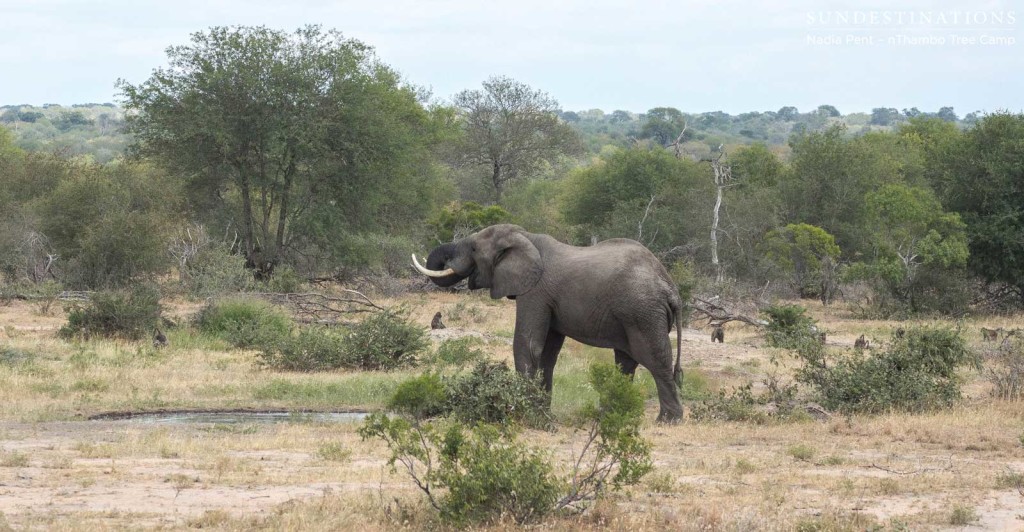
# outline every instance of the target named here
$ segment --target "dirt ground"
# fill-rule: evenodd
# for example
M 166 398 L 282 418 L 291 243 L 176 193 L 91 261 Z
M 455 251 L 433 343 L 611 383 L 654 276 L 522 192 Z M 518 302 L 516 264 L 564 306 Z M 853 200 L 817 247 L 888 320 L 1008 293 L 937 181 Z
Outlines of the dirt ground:
M 653 444 L 654 472 L 641 484 L 616 495 L 586 515 L 547 522 L 542 528 L 653 530 L 859 530 L 876 528 L 922 530 L 1024 530 L 1024 494 L 1012 475 L 1024 475 L 1024 403 L 991 400 L 981 373 L 971 372 L 964 404 L 948 411 L 920 415 L 832 416 L 822 421 L 762 425 L 690 421 L 674 426 L 656 425 L 657 401 L 649 402 L 644 434 Z M 415 529 L 432 524 L 424 520 L 420 495 L 402 472 L 393 473 L 386 465 L 387 451 L 377 442 L 363 442 L 356 433 L 358 423 L 317 423 L 305 422 L 166 425 L 134 421 L 22 420 L 30 407 L 11 408 L 20 415 L 0 413 L 0 529 L 202 528 L 245 529 Z M 707 329 L 687 329 L 683 336 L 683 358 L 688 369 L 698 371 L 721 388 L 762 378 L 775 351 L 764 347 L 753 329 L 738 326 L 727 330 L 726 344 L 711 344 Z M 414 318 L 428 324 L 435 307 L 460 318 L 449 320 L 449 329 L 434 333 L 434 340 L 467 334 L 484 336 L 494 354 L 508 356 L 512 306 L 442 295 L 416 296 Z M 34 314 L 23 302 L 0 308 L 0 345 L 24 346 L 33 341 L 59 358 L 70 356 L 51 337 L 64 318 Z M 815 308 L 834 347 L 849 346 L 863 332 L 882 338 L 893 324 L 846 319 Z M 568 427 L 549 432 L 529 431 L 523 437 L 549 450 L 559 463 L 568 464 L 581 436 Z M 566 357 L 580 356 L 581 346 L 567 344 Z M 22 386 L 11 375 L 0 386 Z M 20 395 L 8 395 L 4 401 L 17 402 Z

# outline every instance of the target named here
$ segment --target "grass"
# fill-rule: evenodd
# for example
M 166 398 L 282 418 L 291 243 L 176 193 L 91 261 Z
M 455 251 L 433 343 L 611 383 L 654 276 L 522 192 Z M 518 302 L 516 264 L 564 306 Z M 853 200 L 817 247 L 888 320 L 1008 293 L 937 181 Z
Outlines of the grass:
M 444 528 L 402 472 L 388 469 L 385 449 L 357 437 L 357 424 L 329 424 L 301 421 L 273 424 L 163 426 L 124 422 L 20 423 L 77 420 L 96 412 L 150 408 L 249 408 L 378 409 L 398 383 L 419 371 L 292 373 L 259 368 L 251 351 L 230 348 L 223 340 L 183 327 L 167 330 L 170 347 L 153 351 L 146 342 L 102 341 L 62 342 L 49 333 L 61 323 L 60 311 L 41 317 L 30 304 L 0 307 L 0 446 L 0 463 L 14 510 L 4 510 L 0 527 L 49 529 L 142 527 L 299 530 Z M 541 527 L 557 529 L 701 530 L 762 529 L 804 530 L 931 529 L 982 522 L 993 528 L 1013 528 L 1019 521 L 996 522 L 999 497 L 1012 495 L 1024 485 L 1024 474 L 1005 463 L 1021 451 L 1024 403 L 990 399 L 983 375 L 965 370 L 967 400 L 953 409 L 917 415 L 837 416 L 823 422 L 768 424 L 687 421 L 672 427 L 653 423 L 659 407 L 651 375 L 641 368 L 635 377 L 648 396 L 644 436 L 652 441 L 655 470 L 642 484 L 604 500 L 586 514 L 554 517 Z M 788 375 L 793 363 L 785 351 L 761 348 L 757 330 L 744 326 L 731 327 L 727 344 L 712 348 L 703 330 L 684 340 L 684 400 L 693 402 L 750 380 L 759 392 L 766 371 Z M 552 409 L 562 424 L 552 431 L 526 431 L 524 439 L 547 450 L 563 472 L 586 435 L 564 424 L 597 395 L 586 382 L 586 370 L 593 361 L 611 362 L 612 352 L 567 342 L 556 369 Z M 490 340 L 476 345 L 488 358 L 510 362 L 514 303 L 441 293 L 407 297 L 416 304 L 413 319 L 425 328 L 439 309 L 449 326 L 488 333 Z M 852 320 L 843 309 L 811 305 L 811 313 L 830 331 L 829 344 L 850 346 L 861 333 L 884 341 L 897 322 Z M 32 478 L 32 491 L 13 481 L 24 467 Z M 73 502 L 84 498 L 104 507 L 102 511 L 84 510 Z M 990 324 L 1013 328 L 1024 320 L 1012 316 Z M 968 330 L 988 321 L 968 321 Z M 128 492 L 127 504 L 113 494 Z

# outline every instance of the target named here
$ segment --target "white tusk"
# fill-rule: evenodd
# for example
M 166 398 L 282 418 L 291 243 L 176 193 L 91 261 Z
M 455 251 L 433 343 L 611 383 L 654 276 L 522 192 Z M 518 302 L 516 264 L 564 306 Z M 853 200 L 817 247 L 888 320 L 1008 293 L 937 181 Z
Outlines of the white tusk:
M 441 271 L 430 270 L 420 265 L 415 254 L 412 254 L 413 265 L 417 271 L 426 276 L 436 278 L 446 277 L 455 274 L 455 271 L 451 268 Z

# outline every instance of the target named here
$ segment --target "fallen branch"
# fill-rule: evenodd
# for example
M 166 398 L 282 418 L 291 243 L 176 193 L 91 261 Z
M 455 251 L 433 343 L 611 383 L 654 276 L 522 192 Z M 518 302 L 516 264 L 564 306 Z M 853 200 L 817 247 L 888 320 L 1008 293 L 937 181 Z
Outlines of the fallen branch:
M 274 304 L 289 307 L 299 320 L 312 323 L 336 324 L 341 322 L 341 316 L 345 314 L 384 311 L 388 310 L 373 302 L 369 297 L 359 291 L 342 288 L 342 292 L 352 297 L 344 297 L 332 296 L 316 293 L 257 293 L 252 295 L 263 298 Z
M 720 326 L 731 321 L 739 321 L 753 326 L 762 327 L 768 324 L 765 320 L 751 317 L 741 313 L 729 310 L 724 306 L 702 298 L 694 296 L 691 302 L 691 307 L 694 313 L 706 317 L 709 325 L 716 326 Z

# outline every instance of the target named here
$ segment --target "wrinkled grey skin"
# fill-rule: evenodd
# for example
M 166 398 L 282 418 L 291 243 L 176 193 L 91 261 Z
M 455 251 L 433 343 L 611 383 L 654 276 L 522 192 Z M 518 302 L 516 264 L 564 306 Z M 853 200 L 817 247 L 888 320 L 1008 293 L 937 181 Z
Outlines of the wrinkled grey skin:
M 674 365 L 669 334 L 674 323 L 680 331 L 682 304 L 676 287 L 662 265 L 652 253 L 636 241 L 625 239 L 606 240 L 590 247 L 576 247 L 562 243 L 547 235 L 530 233 L 518 226 L 505 224 L 491 226 L 458 241 L 435 248 L 428 256 L 426 268 L 437 271 L 453 268 L 454 275 L 431 279 L 440 286 L 451 286 L 468 277 L 469 289 L 488 288 L 493 299 L 508 298 L 516 300 L 516 320 L 513 344 L 515 367 L 522 374 L 532 376 L 542 370 L 544 387 L 551 392 L 553 369 L 566 336 L 588 345 L 614 349 L 616 362 L 624 373 L 632 376 L 638 364 L 649 370 L 657 385 L 660 404 L 659 421 L 677 422 L 683 413 L 676 385 L 682 378 L 678 346 Z

